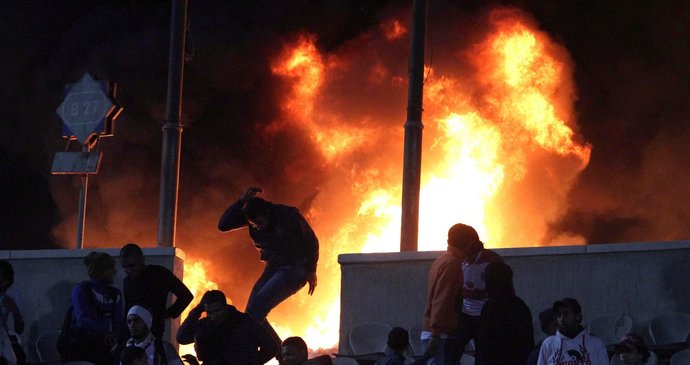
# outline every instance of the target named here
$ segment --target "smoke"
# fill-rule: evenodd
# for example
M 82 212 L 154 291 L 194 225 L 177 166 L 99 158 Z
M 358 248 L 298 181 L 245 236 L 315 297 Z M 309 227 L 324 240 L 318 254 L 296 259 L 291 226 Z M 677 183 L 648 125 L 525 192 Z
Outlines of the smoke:
M 130 240 L 149 247 L 156 242 L 161 123 L 165 119 L 169 3 L 75 2 L 11 2 L 5 6 L 0 23 L 4 51 L 0 59 L 1 131 L 5 137 L 0 145 L 0 161 L 5 172 L 0 248 L 71 247 L 74 235 L 79 182 L 75 176 L 47 176 L 53 153 L 65 149 L 65 142 L 59 138 L 60 123 L 54 111 L 63 98 L 62 88 L 87 72 L 119 82 L 118 100 L 126 109 L 116 123 L 115 137 L 100 142 L 104 158 L 99 175 L 90 180 L 86 240 L 91 246 L 118 246 Z M 220 235 L 214 227 L 222 210 L 250 184 L 265 187 L 267 198 L 298 206 L 308 213 L 340 215 L 344 212 L 313 212 L 314 202 L 348 196 L 323 196 L 339 191 L 316 146 L 303 129 L 286 127 L 269 133 L 270 126 L 285 117 L 278 102 L 290 84 L 272 74 L 270 63 L 299 31 L 316 35 L 318 48 L 332 62 L 359 52 L 382 72 L 396 73 L 404 86 L 407 69 L 392 69 L 391 65 L 406 65 L 408 42 L 396 42 L 387 53 L 367 52 L 387 43 L 378 37 L 366 38 L 385 19 L 409 14 L 408 5 L 389 6 L 384 2 L 254 2 L 242 4 L 191 1 L 185 79 L 183 153 L 181 171 L 178 246 L 208 258 L 250 257 L 255 254 L 243 232 Z M 682 222 L 689 216 L 683 182 L 687 178 L 688 154 L 687 100 L 690 93 L 687 46 L 689 9 L 672 1 L 632 4 L 611 0 L 590 4 L 573 1 L 555 5 L 537 1 L 502 2 L 520 6 L 534 17 L 538 26 L 566 48 L 575 66 L 576 112 L 582 138 L 593 145 L 590 163 L 577 179 L 561 218 L 552 220 L 546 242 L 562 236 L 583 237 L 589 243 L 681 239 L 690 236 L 690 229 Z M 405 86 L 398 93 L 380 92 L 388 88 L 330 81 L 328 104 L 334 114 L 348 115 L 353 124 L 365 125 L 372 120 L 386 122 L 378 128 L 400 129 L 404 118 Z M 452 58 L 443 54 L 447 41 L 463 50 L 483 33 L 477 17 L 485 14 L 486 5 L 430 2 L 427 62 L 440 69 Z M 373 81 L 370 64 L 362 62 L 341 75 L 358 75 Z M 360 153 L 346 157 L 366 165 L 385 160 L 376 154 Z M 253 264 L 231 266 L 238 276 L 256 274 Z M 337 95 L 351 95 L 348 103 L 339 102 Z

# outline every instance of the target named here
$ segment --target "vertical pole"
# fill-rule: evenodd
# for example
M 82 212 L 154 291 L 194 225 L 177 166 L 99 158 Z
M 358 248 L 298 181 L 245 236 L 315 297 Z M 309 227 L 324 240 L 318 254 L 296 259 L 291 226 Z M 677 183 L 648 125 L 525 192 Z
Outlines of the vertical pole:
M 83 249 L 83 244 L 85 228 L 86 207 L 87 201 L 88 189 L 89 175 L 86 173 L 80 175 L 81 181 L 81 185 L 77 218 L 76 249 Z M 90 151 L 88 146 L 84 145 L 81 152 L 88 154 Z
M 173 0 L 171 14 L 168 82 L 166 116 L 166 122 L 163 127 L 163 136 L 159 209 L 159 217 L 157 241 L 159 246 L 171 247 L 175 246 L 175 235 L 177 212 L 177 203 L 179 184 L 179 176 L 180 154 L 182 134 L 181 116 L 184 67 L 184 57 L 187 11 L 188 0 Z
M 420 187 L 421 163 L 422 131 L 423 127 L 422 120 L 422 112 L 425 36 L 427 0 L 413 0 L 410 60 L 408 65 L 409 85 L 407 115 L 405 126 L 404 157 L 402 195 L 401 236 L 400 251 L 416 251 L 418 247 L 419 197 Z

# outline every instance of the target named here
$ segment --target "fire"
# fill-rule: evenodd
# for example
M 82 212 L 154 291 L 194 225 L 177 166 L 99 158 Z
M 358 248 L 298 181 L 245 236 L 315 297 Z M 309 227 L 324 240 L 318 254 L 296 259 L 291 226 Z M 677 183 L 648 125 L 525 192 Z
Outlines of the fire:
M 452 49 L 454 44 L 444 44 L 452 55 L 438 65 L 428 65 L 424 94 L 424 144 L 420 198 L 419 250 L 445 250 L 447 228 L 460 221 L 474 226 L 489 247 L 566 243 L 545 240 L 548 222 L 562 212 L 565 196 L 577 175 L 589 162 L 591 146 L 580 140 L 573 114 L 574 94 L 571 63 L 564 49 L 553 42 L 517 10 L 495 10 L 489 18 L 488 31 L 466 49 Z M 337 345 L 339 321 L 339 271 L 337 255 L 350 252 L 385 252 L 399 250 L 403 128 L 406 87 L 407 57 L 403 54 L 388 55 L 391 49 L 407 50 L 406 30 L 397 19 L 384 20 L 377 34 L 366 34 L 337 50 L 326 53 L 319 50 L 314 36 L 304 35 L 288 43 L 272 64 L 272 73 L 287 86 L 281 105 L 283 114 L 263 131 L 273 133 L 285 128 L 299 128 L 309 134 L 333 177 L 323 186 L 306 214 L 320 238 L 321 256 L 318 269 L 319 285 L 313 298 L 304 289 L 270 313 L 269 319 L 282 337 L 301 335 L 312 349 L 332 349 Z
M 205 269 L 206 263 L 202 261 L 198 261 L 187 257 L 184 267 L 183 283 L 187 286 L 194 296 L 192 303 L 184 310 L 180 318 L 184 320 L 187 316 L 190 310 L 197 306 L 200 302 L 201 298 L 206 291 L 218 289 L 218 285 L 208 279 L 209 276 Z M 188 345 L 179 345 L 179 352 L 181 355 L 188 354 L 196 354 L 193 343 Z M 228 299 L 228 303 L 232 303 L 232 301 Z

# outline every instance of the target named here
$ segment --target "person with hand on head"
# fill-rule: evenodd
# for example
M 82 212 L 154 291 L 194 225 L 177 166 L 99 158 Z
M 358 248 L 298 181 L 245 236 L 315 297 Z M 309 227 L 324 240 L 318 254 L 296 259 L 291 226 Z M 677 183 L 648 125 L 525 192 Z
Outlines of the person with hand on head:
M 558 365 L 562 364 L 581 365 L 609 365 L 609 360 L 607 350 L 602 340 L 589 333 L 581 324 L 583 316 L 581 307 L 577 300 L 570 298 L 565 298 L 554 303 L 552 307 L 559 325 L 558 329 L 555 335 L 546 338 L 542 344 L 538 360 L 538 365 Z
M 135 305 L 129 309 L 127 316 L 127 322 L 130 338 L 116 348 L 114 352 L 114 359 L 122 358 L 120 354 L 127 347 L 135 346 L 143 349 L 147 356 L 147 365 L 183 365 L 180 358 L 172 344 L 159 338 L 153 336 L 150 330 L 153 318 L 151 312 L 143 306 Z
M 194 343 L 198 359 L 206 365 L 223 365 L 227 364 L 242 365 L 263 365 L 278 354 L 280 344 L 270 332 L 248 315 L 239 311 L 233 306 L 228 304 L 224 293 L 218 290 L 212 290 L 205 293 L 199 305 L 192 309 L 179 328 L 177 335 L 177 341 L 181 344 L 187 344 Z M 205 311 L 206 318 L 200 318 Z
M 169 270 L 159 265 L 147 265 L 142 249 L 134 243 L 128 243 L 121 248 L 120 255 L 121 265 L 126 274 L 123 283 L 125 306 L 126 311 L 136 304 L 142 305 L 150 309 L 153 316 L 153 320 L 150 330 L 155 337 L 162 338 L 165 325 L 165 320 L 179 317 L 184 310 L 193 300 L 193 295 L 186 285 Z M 168 294 L 173 294 L 176 299 L 168 308 L 167 304 Z
M 308 284 L 308 294 L 313 294 L 317 284 L 316 268 L 319 256 L 319 242 L 313 230 L 297 208 L 269 202 L 256 196 L 263 189 L 256 187 L 250 187 L 243 196 L 228 207 L 221 217 L 218 226 L 219 230 L 224 232 L 246 227 L 255 246 L 260 253 L 260 259 L 265 262 L 264 271 L 253 287 L 246 306 L 246 312 L 256 320 L 268 324 L 265 318 L 273 308 Z

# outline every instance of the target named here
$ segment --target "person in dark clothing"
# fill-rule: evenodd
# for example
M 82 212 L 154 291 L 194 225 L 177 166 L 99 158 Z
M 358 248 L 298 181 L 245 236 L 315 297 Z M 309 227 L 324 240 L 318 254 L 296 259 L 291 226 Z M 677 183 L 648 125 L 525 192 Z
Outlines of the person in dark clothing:
M 266 328 L 258 323 L 250 316 L 237 310 L 234 306 L 227 304 L 224 292 L 216 290 L 205 292 L 200 304 L 191 310 L 179 329 L 177 335 L 177 341 L 181 344 L 189 344 L 194 342 L 197 356 L 205 365 L 253 365 L 264 364 L 278 354 L 280 344 Z M 201 319 L 202 312 L 206 312 L 206 317 Z
M 229 231 L 248 226 L 250 236 L 260 253 L 260 259 L 265 262 L 265 269 L 251 291 L 245 311 L 258 321 L 263 322 L 270 311 L 280 303 L 298 291 L 308 283 L 310 296 L 314 291 L 317 283 L 316 270 L 319 253 L 318 239 L 310 226 L 297 208 L 273 203 L 256 197 L 256 193 L 263 192 L 262 188 L 250 187 L 241 198 L 228 207 L 220 219 L 218 226 L 220 231 Z
M 26 355 L 19 341 L 19 336 L 24 330 L 24 323 L 21 311 L 21 295 L 18 289 L 13 286 L 14 280 L 14 269 L 10 262 L 4 260 L 0 260 L 0 327 L 6 331 L 17 360 L 17 364 L 21 365 L 25 364 Z M 12 328 L 8 323 L 10 318 L 12 318 Z M 10 328 L 15 330 L 11 332 Z
M 84 259 L 84 263 L 88 268 L 88 273 L 91 280 L 82 282 L 76 285 L 73 290 L 71 296 L 73 311 L 73 318 L 70 328 L 70 336 L 68 346 L 68 356 L 62 361 L 88 361 L 99 365 L 113 363 L 109 352 L 116 346 L 119 336 L 124 335 L 124 316 L 121 292 L 112 285 L 116 271 L 114 258 L 106 253 L 98 252 L 92 252 Z
M 121 264 L 126 274 L 123 285 L 125 301 L 125 309 L 126 313 L 133 306 L 138 304 L 150 309 L 153 316 L 153 321 L 150 332 L 157 338 L 162 338 L 166 320 L 170 318 L 177 318 L 193 300 L 193 295 L 183 282 L 176 277 L 172 272 L 162 266 L 145 264 L 145 258 L 143 252 L 139 246 L 133 243 L 128 243 L 121 248 L 120 255 Z M 167 308 L 168 293 L 174 294 L 177 299 Z
M 114 365 L 148 365 L 147 355 L 144 349 L 136 346 L 127 346 L 122 352 L 120 357 L 120 361 Z
M 321 355 L 308 360 L 308 348 L 306 342 L 300 337 L 294 336 L 296 337 L 289 337 L 282 342 L 280 352 L 277 358 L 280 365 L 330 365 L 333 363 L 329 355 Z
M 388 350 L 384 357 L 376 361 L 375 365 L 405 365 L 405 360 L 404 353 L 407 349 L 409 344 L 409 335 L 408 331 L 400 327 L 394 327 L 388 334 L 387 346 Z
M 550 307 L 539 313 L 540 327 L 542 331 L 547 337 L 555 335 L 558 329 L 559 325 L 554 312 L 552 308 Z M 543 339 L 537 343 L 530 354 L 528 359 L 526 365 L 536 365 L 538 361 L 539 353 L 544 339 Z
M 524 365 L 534 345 L 534 340 L 531 313 L 528 306 L 515 293 L 512 280 L 513 276 L 512 268 L 503 262 L 495 262 L 488 265 L 485 272 L 485 279 L 488 298 L 482 309 L 479 325 L 476 337 L 476 365 Z

